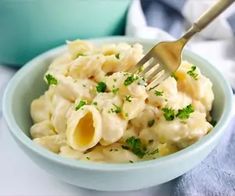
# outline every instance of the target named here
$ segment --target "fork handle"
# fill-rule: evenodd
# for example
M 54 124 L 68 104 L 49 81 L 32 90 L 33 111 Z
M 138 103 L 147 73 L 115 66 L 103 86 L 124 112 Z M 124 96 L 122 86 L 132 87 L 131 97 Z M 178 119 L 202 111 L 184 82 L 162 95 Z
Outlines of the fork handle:
M 195 34 L 199 32 L 203 29 L 211 22 L 220 14 L 232 4 L 235 0 L 218 0 L 218 2 L 217 2 L 202 15 L 195 21 L 191 27 L 182 37 L 185 43 Z

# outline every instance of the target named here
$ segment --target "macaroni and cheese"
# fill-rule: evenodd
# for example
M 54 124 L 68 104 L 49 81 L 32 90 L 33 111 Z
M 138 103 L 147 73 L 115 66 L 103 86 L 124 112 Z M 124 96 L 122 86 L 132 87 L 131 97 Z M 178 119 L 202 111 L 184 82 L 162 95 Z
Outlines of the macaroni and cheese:
M 213 128 L 210 114 L 214 97 L 211 81 L 203 75 L 196 66 L 184 60 L 178 70 L 173 75 L 162 82 L 155 88 L 147 89 L 145 80 L 137 74 L 132 74 L 128 72 L 143 56 L 143 46 L 139 44 L 130 45 L 126 43 L 108 44 L 99 47 L 85 41 L 77 40 L 67 43 L 68 47 L 67 52 L 55 59 L 50 65 L 43 79 L 48 83 L 48 90 L 41 96 L 31 102 L 31 115 L 34 123 L 30 130 L 33 141 L 53 152 L 62 156 L 82 160 L 87 160 L 99 162 L 120 163 L 131 163 L 143 160 L 147 160 L 173 153 L 192 144 L 208 133 Z

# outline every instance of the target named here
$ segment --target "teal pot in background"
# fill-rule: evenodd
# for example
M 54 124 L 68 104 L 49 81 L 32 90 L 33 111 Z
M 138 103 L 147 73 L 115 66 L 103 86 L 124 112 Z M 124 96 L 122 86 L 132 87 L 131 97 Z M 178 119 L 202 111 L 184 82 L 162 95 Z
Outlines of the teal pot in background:
M 49 49 L 59 45 L 64 44 L 65 40 L 72 40 L 78 38 L 84 38 L 99 37 L 111 35 L 120 35 L 124 33 L 126 14 L 131 0 L 0 0 L 0 63 L 16 66 L 20 66 L 35 56 Z

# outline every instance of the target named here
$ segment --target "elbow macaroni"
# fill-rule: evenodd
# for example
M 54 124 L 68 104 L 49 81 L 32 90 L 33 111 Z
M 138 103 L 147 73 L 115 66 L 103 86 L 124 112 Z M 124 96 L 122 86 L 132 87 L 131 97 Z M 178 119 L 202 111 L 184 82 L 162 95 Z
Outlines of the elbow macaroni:
M 100 162 L 125 163 L 151 159 L 173 153 L 192 144 L 208 133 L 213 128 L 209 121 L 214 97 L 211 80 L 202 75 L 197 67 L 184 60 L 174 76 L 168 78 L 153 89 L 147 90 L 143 78 L 126 72 L 134 66 L 143 57 L 143 47 L 139 44 L 130 45 L 126 43 L 110 44 L 97 47 L 88 42 L 77 40 L 68 43 L 68 51 L 53 61 L 45 74 L 45 79 L 49 85 L 48 90 L 40 97 L 31 102 L 31 116 L 34 123 L 30 129 L 31 137 L 35 142 L 53 152 L 65 157 L 76 159 Z

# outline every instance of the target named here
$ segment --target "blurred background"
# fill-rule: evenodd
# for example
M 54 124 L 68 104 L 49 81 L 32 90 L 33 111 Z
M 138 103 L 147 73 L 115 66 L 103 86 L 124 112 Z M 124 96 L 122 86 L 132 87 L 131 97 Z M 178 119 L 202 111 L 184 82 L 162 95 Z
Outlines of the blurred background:
M 61 0 L 57 1 L 53 0 L 0 0 L 0 62 L 5 64 L 16 65 L 21 65 L 25 63 L 35 56 L 49 49 L 65 43 L 65 40 L 72 40 L 78 38 L 82 39 L 87 38 L 115 35 L 120 35 L 124 34 L 126 17 L 131 0 Z

